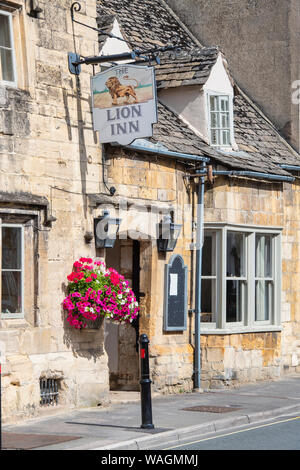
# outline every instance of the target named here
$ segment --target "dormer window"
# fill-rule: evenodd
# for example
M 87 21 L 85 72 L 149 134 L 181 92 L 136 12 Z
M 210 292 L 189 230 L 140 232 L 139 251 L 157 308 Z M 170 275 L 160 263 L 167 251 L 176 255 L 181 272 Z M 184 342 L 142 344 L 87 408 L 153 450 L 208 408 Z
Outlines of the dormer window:
M 227 95 L 209 95 L 209 119 L 210 141 L 211 145 L 221 147 L 230 147 L 232 144 L 231 134 L 232 132 L 232 125 L 230 101 L 231 97 Z
M 0 11 L 0 83 L 11 85 L 15 85 L 16 81 L 15 62 L 15 58 L 14 45 L 12 23 L 12 18 L 11 14 L 5 11 Z

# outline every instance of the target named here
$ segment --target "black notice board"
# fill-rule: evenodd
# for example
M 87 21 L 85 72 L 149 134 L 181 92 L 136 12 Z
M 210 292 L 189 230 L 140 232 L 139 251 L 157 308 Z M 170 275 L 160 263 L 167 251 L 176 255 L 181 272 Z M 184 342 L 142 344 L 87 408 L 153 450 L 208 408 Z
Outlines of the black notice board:
M 187 326 L 187 266 L 185 266 L 183 258 L 179 255 L 173 255 L 170 260 L 169 264 L 165 265 L 165 276 L 164 299 L 164 331 L 181 331 L 186 330 Z

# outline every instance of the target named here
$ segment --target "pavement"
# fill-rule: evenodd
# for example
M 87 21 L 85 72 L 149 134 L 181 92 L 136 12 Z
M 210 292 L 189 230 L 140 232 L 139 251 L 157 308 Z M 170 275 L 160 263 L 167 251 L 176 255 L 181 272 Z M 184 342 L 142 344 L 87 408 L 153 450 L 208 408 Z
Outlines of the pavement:
M 71 410 L 57 413 L 51 416 L 30 419 L 16 425 L 3 425 L 3 449 L 67 450 L 149 450 L 164 449 L 208 434 L 256 423 L 279 417 L 300 414 L 300 374 L 287 376 L 279 380 L 243 386 L 228 390 L 214 390 L 201 393 L 196 392 L 174 395 L 152 395 L 152 409 L 154 430 L 141 429 L 141 413 L 140 394 L 136 392 L 111 392 L 111 403 L 107 406 Z

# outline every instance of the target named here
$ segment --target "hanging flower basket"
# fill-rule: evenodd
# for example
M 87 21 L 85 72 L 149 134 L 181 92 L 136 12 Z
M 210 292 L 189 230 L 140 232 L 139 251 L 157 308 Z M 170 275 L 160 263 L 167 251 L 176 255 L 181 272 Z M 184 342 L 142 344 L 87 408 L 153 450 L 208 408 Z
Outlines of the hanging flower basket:
M 67 313 L 67 320 L 71 326 L 77 329 L 83 329 L 102 318 L 108 318 L 112 321 L 118 323 L 130 323 L 137 318 L 139 308 L 133 291 L 130 289 L 128 281 L 113 268 L 107 268 L 103 262 L 98 260 L 94 261 L 90 258 L 81 258 L 73 264 L 73 272 L 67 276 L 68 282 L 68 295 L 63 302 L 63 306 Z

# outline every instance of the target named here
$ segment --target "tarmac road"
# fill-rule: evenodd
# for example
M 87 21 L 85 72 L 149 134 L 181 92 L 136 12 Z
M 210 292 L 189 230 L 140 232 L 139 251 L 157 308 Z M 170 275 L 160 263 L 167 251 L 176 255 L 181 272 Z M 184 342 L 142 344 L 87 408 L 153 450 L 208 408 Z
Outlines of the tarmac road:
M 262 423 L 258 425 L 245 427 L 238 429 L 235 428 L 226 432 L 204 437 L 179 446 L 170 447 L 166 450 L 245 450 L 300 450 L 300 416 L 295 416 L 291 417 L 281 418 L 275 421 Z
M 280 423 L 264 428 L 259 428 L 262 424 L 273 423 L 293 417 L 300 417 L 300 374 L 295 374 L 273 381 L 246 385 L 234 389 L 209 391 L 202 393 L 190 393 L 166 396 L 154 395 L 152 402 L 154 430 L 141 429 L 141 413 L 140 394 L 136 392 L 120 392 L 122 396 L 111 394 L 113 400 L 109 406 L 77 409 L 55 409 L 51 410 L 45 409 L 46 415 L 3 426 L 3 449 L 78 450 L 150 450 L 167 448 L 234 432 L 257 427 L 258 436 L 256 444 L 279 448 L 283 445 L 299 449 L 299 419 L 283 424 L 285 430 L 280 430 Z M 253 430 L 222 438 L 228 447 L 250 445 L 252 437 L 257 432 Z M 212 441 L 206 441 L 205 446 L 213 445 L 214 450 L 220 441 L 216 439 Z M 268 439 L 273 436 L 273 441 Z

